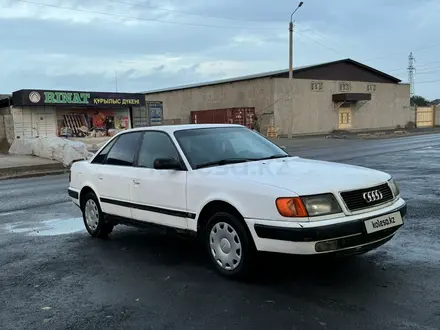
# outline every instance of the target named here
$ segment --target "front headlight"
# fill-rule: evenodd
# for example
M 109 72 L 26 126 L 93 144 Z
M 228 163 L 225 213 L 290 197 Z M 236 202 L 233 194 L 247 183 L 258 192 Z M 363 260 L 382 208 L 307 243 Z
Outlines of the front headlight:
M 388 181 L 388 182 L 391 189 L 393 193 L 394 197 L 398 197 L 400 194 L 400 190 L 399 186 L 396 181 L 393 178 Z
M 342 211 L 338 203 L 333 194 L 323 194 L 321 195 L 314 195 L 305 197 L 301 197 L 304 204 L 310 217 L 314 216 L 331 215 L 329 214 L 341 213 Z
M 276 204 L 278 211 L 282 216 L 289 217 L 297 217 L 297 218 L 310 216 L 309 217 L 328 215 L 337 213 L 341 213 L 342 211 L 338 203 L 333 194 L 323 194 L 319 195 L 314 195 L 301 197 L 283 198 L 279 198 L 276 200 Z

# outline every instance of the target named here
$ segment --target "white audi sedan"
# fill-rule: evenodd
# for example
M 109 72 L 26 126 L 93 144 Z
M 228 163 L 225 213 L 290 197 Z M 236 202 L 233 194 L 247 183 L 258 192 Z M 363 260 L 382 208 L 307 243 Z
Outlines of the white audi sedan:
M 113 137 L 90 160 L 73 163 L 71 169 L 68 192 L 73 201 L 82 211 L 86 230 L 94 237 L 107 238 L 115 225 L 122 224 L 138 226 L 157 225 L 192 235 L 201 240 L 216 270 L 227 277 L 242 277 L 249 274 L 258 251 L 303 255 L 364 253 L 380 246 L 392 238 L 403 224 L 403 219 L 406 213 L 406 202 L 401 198 L 398 186 L 389 174 L 375 170 L 343 164 L 305 159 L 290 154 L 261 135 L 240 125 L 198 124 L 190 125 L 161 126 L 127 130 Z

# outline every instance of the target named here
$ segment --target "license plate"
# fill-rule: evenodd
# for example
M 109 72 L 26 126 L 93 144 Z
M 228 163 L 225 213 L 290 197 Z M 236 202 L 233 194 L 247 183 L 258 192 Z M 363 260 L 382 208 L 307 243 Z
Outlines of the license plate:
M 387 229 L 393 227 L 398 226 L 403 224 L 403 220 L 399 211 L 394 213 L 385 215 L 372 219 L 367 220 L 364 222 L 366 229 L 367 233 L 373 233 L 378 231 Z

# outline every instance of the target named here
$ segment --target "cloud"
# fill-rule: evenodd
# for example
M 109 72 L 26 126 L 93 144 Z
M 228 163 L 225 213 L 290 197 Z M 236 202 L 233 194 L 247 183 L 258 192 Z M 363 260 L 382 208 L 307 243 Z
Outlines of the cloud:
M 11 0 L 5 5 L 1 6 L 0 18 L 7 19 L 29 19 L 45 21 L 54 21 L 69 22 L 77 24 L 116 23 L 127 25 L 132 25 L 152 23 L 156 20 L 164 19 L 164 14 L 159 11 L 148 11 L 148 18 L 141 15 L 146 11 L 140 11 L 134 7 L 126 4 L 100 0 L 88 1 L 69 1 L 47 0 L 42 1 L 38 0 Z
M 55 88 L 113 90 L 117 71 L 120 89 L 134 91 L 153 89 L 284 68 L 288 68 L 288 22 L 297 2 L 279 0 L 276 6 L 265 0 L 222 1 L 180 0 L 5 0 L 0 3 L 0 38 L 4 46 L 0 55 L 0 93 L 22 88 Z M 371 0 L 367 2 L 348 0 L 315 0 L 305 2 L 303 7 L 293 16 L 296 21 L 294 64 L 298 66 L 349 57 L 359 61 L 380 58 L 366 63 L 385 71 L 390 70 L 401 78 L 406 78 L 407 54 L 410 50 L 433 44 L 437 40 L 436 29 L 440 6 L 436 0 Z M 419 63 L 436 61 L 437 48 L 414 53 Z M 436 85 L 420 84 L 420 93 L 428 97 L 438 97 Z

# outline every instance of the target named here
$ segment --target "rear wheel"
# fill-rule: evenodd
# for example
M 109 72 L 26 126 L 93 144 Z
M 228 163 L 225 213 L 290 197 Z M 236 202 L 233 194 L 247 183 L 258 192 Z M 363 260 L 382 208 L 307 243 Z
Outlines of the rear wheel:
M 90 192 L 85 195 L 82 201 L 82 206 L 83 218 L 85 226 L 90 235 L 93 237 L 107 238 L 113 229 L 113 225 L 107 222 L 99 204 L 98 199 L 94 193 Z
M 234 215 L 224 212 L 218 212 L 211 217 L 208 221 L 204 235 L 205 244 L 210 258 L 216 270 L 221 274 L 227 277 L 232 278 L 241 279 L 249 276 L 252 268 L 256 251 L 252 238 L 242 222 Z

